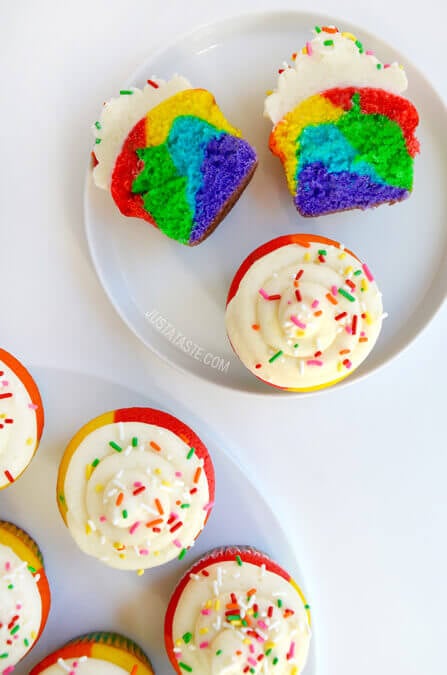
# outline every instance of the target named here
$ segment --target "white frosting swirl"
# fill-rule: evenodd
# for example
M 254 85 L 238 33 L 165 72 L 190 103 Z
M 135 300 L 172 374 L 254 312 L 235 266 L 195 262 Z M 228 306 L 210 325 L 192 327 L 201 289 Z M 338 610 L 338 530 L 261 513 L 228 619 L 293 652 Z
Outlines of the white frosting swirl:
M 6 363 L 0 360 L 0 489 L 10 484 L 12 479 L 17 478 L 28 465 L 32 458 L 38 442 L 37 435 L 36 409 L 38 404 L 33 402 L 23 382 Z
M 115 161 L 121 150 L 123 143 L 132 129 L 149 111 L 160 103 L 181 91 L 192 88 L 190 82 L 182 76 L 176 75 L 168 81 L 153 77 L 150 81 L 158 87 L 148 84 L 141 89 L 134 87 L 124 90 L 131 93 L 124 93 L 118 98 L 113 98 L 105 103 L 99 120 L 92 127 L 96 143 L 94 147 L 94 153 L 98 162 L 93 171 L 93 178 L 96 186 L 105 190 L 109 189 Z
M 329 33 L 321 31 L 309 42 L 302 52 L 297 54 L 293 65 L 284 64 L 284 70 L 279 75 L 277 89 L 265 99 L 264 115 L 276 124 L 300 102 L 313 95 L 331 88 L 352 86 L 381 88 L 398 95 L 407 89 L 407 76 L 398 63 L 382 64 L 373 53 L 367 50 L 349 33 Z
M 295 243 L 282 246 L 258 259 L 248 270 L 242 280 L 236 294 L 227 305 L 226 322 L 228 335 L 235 351 L 248 369 L 263 380 L 279 387 L 302 390 L 323 386 L 339 379 L 353 371 L 367 356 L 373 347 L 380 332 L 383 315 L 381 295 L 369 269 L 346 251 L 329 244 L 313 243 L 307 248 Z
M 66 659 L 59 659 L 58 662 L 41 671 L 41 675 L 60 675 L 69 673 L 75 675 L 128 675 L 128 671 L 113 663 L 100 659 L 81 656 L 81 657 Z
M 203 462 L 179 436 L 165 428 L 140 422 L 119 422 L 101 426 L 87 435 L 78 446 L 70 461 L 64 481 L 64 499 L 68 510 L 67 523 L 72 535 L 82 550 L 115 568 L 140 570 L 159 565 L 183 554 L 191 547 L 204 526 L 210 505 L 210 492 Z
M 31 648 L 35 642 L 40 629 L 42 614 L 42 604 L 40 594 L 37 586 L 38 576 L 34 576 L 28 568 L 27 562 L 22 560 L 10 547 L 0 543 L 0 672 L 12 672 L 7 669 L 15 666 Z
M 277 675 L 299 674 L 306 663 L 311 635 L 307 614 L 301 597 L 294 586 L 284 578 L 259 566 L 244 561 L 241 567 L 235 560 L 207 565 L 207 577 L 201 573 L 191 576 L 179 599 L 174 615 L 173 626 L 174 651 L 179 663 L 185 663 L 196 675 L 240 675 L 248 665 L 254 673 L 273 673 Z

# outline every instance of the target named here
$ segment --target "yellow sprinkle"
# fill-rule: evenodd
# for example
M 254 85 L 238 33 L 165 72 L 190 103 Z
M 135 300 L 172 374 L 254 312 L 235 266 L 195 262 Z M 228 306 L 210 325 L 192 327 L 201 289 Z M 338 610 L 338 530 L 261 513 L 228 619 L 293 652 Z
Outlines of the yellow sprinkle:
M 175 643 L 177 647 L 180 647 L 182 645 L 183 641 L 179 638 L 180 639 L 177 639 Z
M 6 418 L 6 414 L 0 414 L 0 419 L 2 419 Z
M 168 481 L 164 480 L 162 481 L 162 485 L 163 485 L 167 487 L 171 487 L 172 484 Z
M 304 255 L 304 260 L 305 262 L 309 262 L 311 258 L 309 251 L 308 253 L 307 251 Z
M 137 574 L 138 576 L 142 576 L 144 573 L 144 569 L 139 569 L 138 571 L 137 569 Z
M 348 32 L 342 32 L 342 36 L 351 40 L 355 42 L 356 40 L 356 38 L 352 33 Z
M 217 599 L 215 601 L 215 611 L 219 611 L 220 609 L 220 601 L 221 600 Z
M 303 54 L 307 54 L 307 49 L 308 48 L 304 47 L 301 49 L 301 53 Z
M 346 276 L 352 273 L 353 271 L 353 267 L 351 266 L 349 266 L 345 268 L 344 275 L 346 275 Z
M 343 250 L 338 256 L 339 259 L 341 260 L 345 258 L 346 256 L 346 254 Z
M 361 290 L 363 291 L 367 291 L 369 287 L 368 282 L 363 277 L 361 284 Z
M 27 446 L 28 445 L 31 445 L 33 442 L 33 438 L 29 437 L 26 441 Z
M 269 95 L 273 94 L 273 90 L 268 90 L 265 92 L 266 96 L 271 96 Z
M 162 473 L 160 468 L 156 468 L 154 471 L 155 474 L 160 475 Z
M 86 470 L 85 472 L 87 482 L 90 478 L 93 472 L 93 468 L 90 463 L 89 465 L 86 465 Z
M 160 553 L 160 551 L 154 551 L 153 554 L 154 556 L 158 556 Z
M 95 491 L 98 493 L 102 492 L 104 490 L 104 486 L 101 484 L 97 484 L 95 487 Z
M 118 550 L 122 548 L 123 548 L 123 544 L 119 542 L 115 542 L 113 545 L 114 548 Z
M 273 649 L 276 645 L 276 643 L 272 641 L 268 641 L 270 642 L 266 642 L 265 647 L 266 650 L 271 649 Z
M 293 666 L 292 670 L 291 671 L 291 675 L 297 675 L 298 671 L 297 666 Z
M 119 558 L 121 559 L 125 559 L 126 557 L 127 556 L 123 553 L 121 553 L 120 555 L 119 553 Z
M 242 641 L 244 642 L 242 643 L 247 645 L 251 644 L 251 642 L 250 638 L 246 638 Z
M 303 330 L 298 330 L 297 332 L 297 336 L 301 337 L 305 335 L 305 331 Z
M 208 600 L 205 605 L 205 606 L 207 609 L 211 609 L 212 607 L 212 600 Z
M 204 627 L 199 630 L 199 632 L 202 636 L 203 635 L 209 632 L 209 629 L 206 627 Z
M 339 361 L 337 365 L 337 369 L 339 372 L 342 371 L 343 367 L 343 365 L 341 361 Z
M 365 312 L 365 319 L 367 324 L 370 325 L 373 323 L 371 316 L 368 312 Z
M 87 522 L 85 529 L 87 535 L 90 535 L 92 531 L 90 526 Z
M 35 631 L 31 631 L 30 635 L 33 640 L 37 637 L 37 635 Z

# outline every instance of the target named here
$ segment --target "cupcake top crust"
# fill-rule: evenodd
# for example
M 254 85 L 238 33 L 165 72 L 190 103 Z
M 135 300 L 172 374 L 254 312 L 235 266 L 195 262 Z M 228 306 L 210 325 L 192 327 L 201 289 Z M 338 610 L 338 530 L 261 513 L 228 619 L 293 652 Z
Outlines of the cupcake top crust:
M 407 89 L 407 79 L 404 69 L 397 63 L 383 63 L 351 33 L 338 30 L 334 25 L 314 28 L 314 38 L 308 41 L 301 51 L 292 55 L 292 64 L 285 63 L 280 69 L 276 89 L 265 99 L 264 115 L 276 124 L 302 101 L 315 94 L 336 87 L 361 87 L 380 88 L 395 94 L 400 94 Z

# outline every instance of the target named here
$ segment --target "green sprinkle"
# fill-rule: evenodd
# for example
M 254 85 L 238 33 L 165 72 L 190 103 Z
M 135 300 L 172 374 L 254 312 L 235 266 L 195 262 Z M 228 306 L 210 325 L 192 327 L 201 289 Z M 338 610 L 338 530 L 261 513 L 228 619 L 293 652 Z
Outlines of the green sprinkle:
M 244 627 L 248 626 L 248 624 L 246 620 L 244 618 L 241 622 Z
M 258 612 L 254 612 L 253 615 L 254 618 L 258 618 L 259 614 Z
M 122 517 L 125 519 L 127 519 L 128 515 L 128 511 L 127 510 L 123 510 L 122 513 Z
M 319 249 L 321 250 L 318 250 L 318 254 L 321 255 L 325 256 L 327 255 L 327 251 L 323 249 Z
M 10 590 L 11 590 L 15 587 L 14 586 L 13 584 L 9 584 L 7 588 Z
M 342 288 L 339 288 L 337 292 L 351 302 L 354 302 L 356 298 Z
M 359 276 L 362 272 L 362 271 L 360 268 L 358 271 L 357 269 L 354 273 L 354 276 Z
M 269 363 L 271 363 L 273 362 L 283 354 L 283 352 L 284 351 L 280 350 L 269 359 Z
M 240 556 L 241 555 L 236 555 L 236 561 L 239 566 L 242 566 L 243 562 Z
M 315 31 L 317 34 L 321 33 L 321 28 L 319 26 L 315 26 Z
M 183 669 L 188 672 L 192 672 L 193 669 L 188 665 L 183 663 L 184 662 L 179 662 L 179 666 Z
M 187 550 L 186 548 L 183 548 L 180 553 L 178 557 L 179 560 L 181 560 L 185 557 Z
M 1 655 L 0 653 L 0 658 L 3 659 L 8 657 L 10 655 L 7 653 L 2 653 Z
M 193 636 L 194 635 L 190 632 L 186 632 L 182 637 L 182 638 L 186 645 L 187 644 L 192 640 Z
M 134 92 L 131 90 L 120 90 L 120 95 L 132 95 Z
M 100 144 L 101 142 L 101 138 L 96 138 L 95 140 L 95 144 Z
M 92 462 L 91 466 L 94 467 L 98 466 L 98 465 L 100 462 L 101 461 L 97 458 Z
M 20 629 L 20 625 L 18 623 L 10 632 L 11 635 L 15 635 Z
M 277 657 L 275 657 L 272 662 L 274 664 L 272 665 L 277 665 L 277 664 L 279 660 L 279 658 Z
M 28 647 L 29 645 L 29 641 L 26 637 L 24 640 L 24 646 Z
M 131 442 L 132 446 L 133 447 L 137 447 L 138 445 L 138 439 L 137 437 L 133 437 Z
M 216 656 L 218 656 L 222 654 L 222 649 L 220 649 L 216 651 Z
M 310 610 L 310 606 L 309 604 L 305 604 L 304 607 L 306 610 Z
M 186 457 L 189 460 L 193 456 L 195 452 L 195 448 L 191 447 L 191 448 L 188 453 Z
M 283 603 L 282 604 L 282 600 L 279 598 L 277 602 L 278 609 L 279 608 L 281 608 Z
M 268 656 L 271 654 L 272 650 L 272 648 L 270 648 L 266 650 L 265 655 Z
M 122 447 L 121 447 L 116 443 L 114 441 L 110 441 L 109 443 L 110 447 L 111 447 L 118 452 L 122 452 Z
M 364 53 L 364 52 L 363 48 L 359 48 L 359 52 L 360 54 Z
M 296 349 L 299 347 L 299 343 L 296 343 L 294 346 L 295 350 Z
M 382 67 L 382 64 L 380 63 L 379 62 L 376 66 L 376 67 L 379 71 Z
M 331 39 L 327 39 L 329 40 L 324 40 L 323 43 L 325 46 L 332 46 L 334 45 L 334 41 Z
M 358 40 L 357 41 L 356 39 L 355 44 L 359 49 L 363 51 L 363 47 L 362 43 Z
M 226 617 L 227 621 L 239 621 L 241 620 L 241 616 L 236 614 L 232 615 L 229 615 Z
M 255 670 L 252 666 L 250 669 L 250 673 L 254 674 L 255 673 L 257 672 Z
M 65 502 L 65 498 L 63 494 L 60 494 L 59 497 L 60 502 L 63 503 Z
M 97 120 L 94 124 L 97 129 L 100 130 L 102 128 L 100 122 L 98 121 Z
M 30 565 L 28 565 L 28 570 L 33 574 L 35 574 L 37 570 L 32 566 Z
M 181 508 L 190 508 L 191 505 L 188 503 L 183 503 L 185 504 L 181 504 Z

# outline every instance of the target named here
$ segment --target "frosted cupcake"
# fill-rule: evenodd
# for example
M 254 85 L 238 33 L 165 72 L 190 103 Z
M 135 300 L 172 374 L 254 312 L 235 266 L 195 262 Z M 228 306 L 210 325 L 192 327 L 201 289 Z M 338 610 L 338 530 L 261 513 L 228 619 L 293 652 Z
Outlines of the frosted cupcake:
M 304 392 L 328 387 L 349 376 L 366 358 L 373 348 L 379 335 L 384 317 L 381 294 L 369 267 L 337 242 L 312 235 L 302 234 L 279 237 L 254 250 L 241 265 L 232 282 L 227 299 L 226 322 L 227 331 L 232 347 L 243 363 L 256 377 L 273 386 L 290 391 Z
M 307 660 L 311 636 L 309 607 L 302 592 L 287 572 L 265 555 L 250 547 L 227 547 L 212 551 L 192 567 L 180 581 L 170 601 L 165 621 L 165 642 L 168 656 L 176 673 L 192 672 L 201 675 L 206 675 L 273 672 L 282 675 L 299 675 Z
M 37 545 L 26 532 L 10 523 L 0 520 L 0 672 L 5 675 L 13 672 L 15 666 L 35 645 L 45 627 L 50 607 L 50 591 L 44 568 L 42 555 Z
M 176 558 L 182 559 L 206 524 L 214 502 L 214 472 L 212 462 L 205 445 L 189 427 L 172 415 L 149 408 L 129 408 L 112 411 L 94 419 L 81 428 L 68 445 L 60 464 L 57 491 L 60 512 L 75 541 L 84 552 L 115 568 L 143 571 Z
M 413 189 L 413 163 L 420 146 L 414 134 L 418 123 L 418 114 L 414 106 L 402 95 L 407 88 L 407 78 L 403 69 L 396 63 L 383 63 L 354 36 L 331 26 L 317 27 L 314 36 L 299 53 L 293 55 L 293 63 L 280 68 L 277 87 L 266 99 L 264 113 L 274 124 L 270 139 L 270 150 L 281 159 L 296 208 L 304 216 L 315 216 L 355 208 L 364 209 L 386 203 L 394 204 L 408 197 Z
M 119 634 L 110 632 L 95 632 L 78 637 L 45 658 L 30 671 L 30 675 L 92 675 L 153 675 L 154 671 L 148 658 L 141 648 L 131 640 Z
M 17 359 L 5 350 L 0 349 L 0 490 L 9 486 L 20 476 L 30 463 L 38 447 L 44 424 L 44 413 L 40 394 L 36 384 L 31 375 Z
M 120 96 L 105 103 L 100 119 L 92 126 L 95 138 L 93 179 L 98 187 L 110 191 L 116 205 L 124 215 L 141 218 L 149 222 L 169 237 L 189 246 L 197 245 L 210 235 L 236 202 L 250 180 L 257 165 L 256 153 L 237 129 L 226 120 L 210 91 L 194 88 L 184 77 L 176 76 L 167 82 L 152 78 L 142 90 L 134 87 L 120 91 Z

